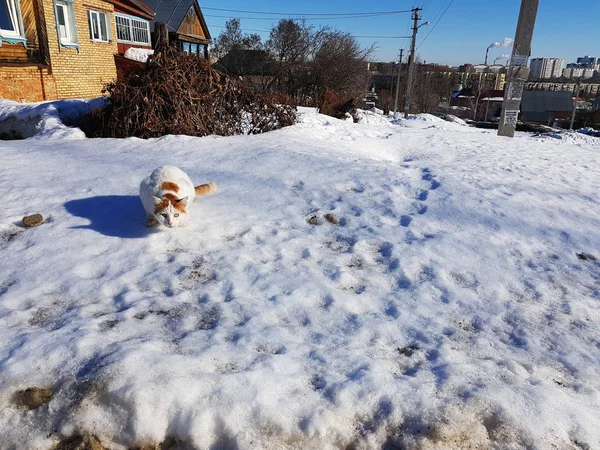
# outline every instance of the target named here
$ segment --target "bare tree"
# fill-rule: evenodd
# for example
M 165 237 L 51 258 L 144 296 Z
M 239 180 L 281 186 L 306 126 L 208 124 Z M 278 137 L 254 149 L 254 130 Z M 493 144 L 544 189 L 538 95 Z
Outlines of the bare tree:
M 307 26 L 304 21 L 298 21 L 291 19 L 281 20 L 281 21 L 271 29 L 270 36 L 266 46 L 275 61 L 277 90 L 293 98 L 298 99 L 303 95 L 301 91 L 302 85 L 306 83 L 309 70 L 308 65 L 315 37 L 312 28 Z
M 355 99 L 361 98 L 367 90 L 369 83 L 369 74 L 367 68 L 367 61 L 374 51 L 374 47 L 362 48 L 351 34 L 335 30 L 322 30 L 314 57 L 314 69 L 317 87 L 321 96 L 328 88 L 345 97 Z
M 263 45 L 260 36 L 257 34 L 243 34 L 242 31 L 240 21 L 239 19 L 233 19 L 226 22 L 224 31 L 218 36 L 213 45 L 211 52 L 215 60 L 218 60 L 224 57 L 233 50 L 259 50 L 263 48 Z

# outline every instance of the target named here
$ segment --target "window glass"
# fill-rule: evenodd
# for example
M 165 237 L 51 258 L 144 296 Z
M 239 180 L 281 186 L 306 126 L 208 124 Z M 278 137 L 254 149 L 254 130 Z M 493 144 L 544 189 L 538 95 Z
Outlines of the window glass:
M 90 32 L 90 39 L 95 41 L 108 42 L 109 38 L 108 17 L 106 13 L 97 11 L 88 10 L 88 20 Z
M 106 22 L 107 16 L 104 12 L 99 15 L 100 22 L 100 26 L 101 40 L 106 41 L 110 40 L 108 38 L 107 26 Z
M 66 8 L 62 5 L 58 4 L 56 8 L 58 26 L 59 28 L 59 34 L 61 38 L 68 38 L 68 34 L 66 18 L 65 19 L 66 13 Z
M 131 41 L 130 19 L 122 16 L 116 15 L 115 20 L 116 18 L 117 39 L 121 41 Z
M 144 20 L 122 15 L 115 13 L 117 33 L 117 38 L 119 42 L 133 43 L 134 44 L 149 45 L 150 41 L 149 22 Z M 107 32 L 110 31 L 108 20 L 107 23 Z
M 0 0 L 0 30 L 4 30 L 15 31 L 15 26 L 12 21 L 8 6 L 8 2 L 13 0 Z
M 60 0 L 55 2 L 55 11 L 59 37 L 62 44 L 72 44 L 76 43 L 76 35 L 73 5 L 74 4 Z
M 183 51 L 185 54 L 189 54 L 190 52 L 190 43 L 188 42 L 183 42 Z

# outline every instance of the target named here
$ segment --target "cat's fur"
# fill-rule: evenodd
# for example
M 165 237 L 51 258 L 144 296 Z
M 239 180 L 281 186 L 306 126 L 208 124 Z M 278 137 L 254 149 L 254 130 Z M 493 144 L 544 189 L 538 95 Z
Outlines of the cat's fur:
M 202 195 L 216 190 L 216 183 L 209 183 L 194 187 L 188 175 L 177 167 L 171 166 L 161 166 L 154 170 L 151 175 L 143 180 L 140 185 L 140 195 L 141 201 L 147 214 L 146 226 L 153 226 L 157 224 L 161 224 L 169 228 L 183 226 L 187 223 L 189 215 L 186 207 L 192 203 L 197 195 Z

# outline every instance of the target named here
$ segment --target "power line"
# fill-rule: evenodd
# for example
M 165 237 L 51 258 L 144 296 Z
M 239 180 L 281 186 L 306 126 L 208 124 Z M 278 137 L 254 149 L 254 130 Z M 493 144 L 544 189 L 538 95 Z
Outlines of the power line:
M 385 39 L 410 39 L 412 36 L 388 36 L 366 35 L 351 35 L 352 37 L 357 38 L 362 38 Z M 272 30 L 264 29 L 251 29 L 243 28 L 243 31 L 264 32 L 269 32 Z M 212 25 L 208 24 L 209 27 L 226 29 L 228 27 L 222 26 Z
M 360 16 L 349 15 L 331 16 L 307 17 L 303 17 L 299 15 L 294 17 L 300 17 L 304 20 L 320 20 L 361 19 L 373 18 L 377 17 L 386 16 L 390 14 L 379 13 L 377 14 L 366 15 Z M 204 17 L 231 18 L 230 19 L 236 18 L 242 20 L 242 19 L 251 20 L 277 20 L 281 18 L 286 19 L 290 17 L 246 17 L 226 15 L 204 14 Z
M 310 13 L 276 12 L 253 11 L 245 10 L 239 10 L 216 8 L 202 7 L 203 10 L 209 10 L 229 12 L 266 15 L 293 16 L 325 16 L 329 17 L 338 16 L 359 16 L 382 15 L 409 13 L 412 11 L 410 10 L 400 10 L 388 11 L 370 12 L 348 13 Z
M 243 28 L 242 31 L 264 32 L 269 32 L 272 30 L 262 29 L 253 29 Z M 227 27 L 225 26 L 219 26 L 215 25 L 207 24 L 208 27 L 215 28 L 227 29 Z
M 454 0 L 450 0 L 449 4 L 447 6 L 432 28 L 431 28 L 429 32 L 421 42 L 417 48 L 418 49 L 420 48 L 425 41 L 433 31 L 444 16 L 452 4 Z

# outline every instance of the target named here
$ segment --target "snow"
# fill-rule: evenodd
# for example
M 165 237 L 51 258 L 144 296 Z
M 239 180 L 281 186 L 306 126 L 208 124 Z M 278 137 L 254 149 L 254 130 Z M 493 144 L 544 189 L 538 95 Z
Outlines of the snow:
M 65 125 L 71 122 L 80 116 L 102 105 L 103 98 L 88 100 L 66 100 L 23 104 L 12 101 L 0 99 L 0 138 L 29 138 L 34 137 L 38 139 L 84 139 L 85 135 L 80 129 Z
M 563 139 L 519 133 L 513 140 L 427 115 L 391 118 L 381 123 L 348 123 L 302 108 L 298 125 L 262 135 L 195 138 L 174 135 L 152 140 L 64 139 L 59 122 L 53 138 L 0 142 L 0 189 L 4 197 L 0 232 L 0 448 L 49 449 L 61 439 L 76 434 L 93 434 L 108 448 L 123 449 L 177 439 L 189 448 L 296 449 L 371 448 L 563 448 L 600 448 L 600 342 L 598 335 L 600 288 L 600 139 L 573 132 Z M 163 163 L 179 166 L 197 183 L 217 182 L 219 192 L 195 200 L 187 227 L 173 230 L 144 228 L 145 217 L 137 194 L 140 180 Z M 15 391 L 35 386 L 53 389 L 52 401 L 28 412 L 13 404 Z M 21 118 L 41 107 L 1 102 L 0 110 Z M 43 213 L 47 222 L 33 229 L 20 228 L 22 216 Z M 336 215 L 338 226 L 324 219 L 327 212 Z
M 144 63 L 146 62 L 149 56 L 154 54 L 154 50 L 140 48 L 130 47 L 125 51 L 124 56 L 125 58 L 136 61 Z

